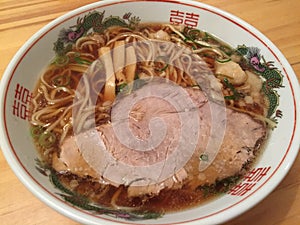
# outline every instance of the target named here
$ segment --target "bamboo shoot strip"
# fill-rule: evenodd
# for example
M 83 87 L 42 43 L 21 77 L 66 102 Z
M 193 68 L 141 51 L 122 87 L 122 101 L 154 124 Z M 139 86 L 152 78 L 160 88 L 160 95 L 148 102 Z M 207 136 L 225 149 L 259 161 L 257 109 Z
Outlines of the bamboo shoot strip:
M 130 46 L 126 48 L 126 64 L 125 71 L 127 83 L 129 84 L 134 81 L 135 76 L 136 66 L 137 60 L 135 51 L 133 46 Z
M 106 76 L 106 83 L 104 89 L 103 101 L 114 101 L 115 97 L 115 85 L 116 87 L 115 81 L 115 77 L 112 59 L 110 51 L 111 51 L 109 47 L 102 47 L 98 50 L 99 56 L 99 57 L 103 62 L 105 68 Z
M 125 66 L 125 41 L 117 41 L 114 46 L 113 53 L 113 59 L 115 75 L 117 80 L 117 84 L 118 86 L 124 83 L 126 83 L 126 80 L 123 70 Z

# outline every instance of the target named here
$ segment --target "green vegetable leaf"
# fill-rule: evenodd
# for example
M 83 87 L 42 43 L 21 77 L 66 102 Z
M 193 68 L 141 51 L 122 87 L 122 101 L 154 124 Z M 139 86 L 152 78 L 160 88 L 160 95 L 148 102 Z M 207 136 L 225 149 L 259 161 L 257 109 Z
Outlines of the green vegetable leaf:
M 227 78 L 224 78 L 224 82 L 227 88 L 228 87 L 233 93 L 233 95 L 229 96 L 225 96 L 223 97 L 227 100 L 236 100 L 240 98 L 241 97 L 240 93 L 238 93 L 234 86 L 229 82 Z
M 56 171 L 49 166 L 45 163 L 43 163 L 38 159 L 36 159 L 36 168 L 44 175 L 49 174 L 49 178 L 51 182 L 56 188 L 63 193 L 56 193 L 61 197 L 67 202 L 77 207 L 88 211 L 92 211 L 99 214 L 105 214 L 105 215 L 117 218 L 121 218 L 126 220 L 135 221 L 149 219 L 156 219 L 162 216 L 163 214 L 158 212 L 146 211 L 129 211 L 114 209 L 103 207 L 92 202 L 86 197 L 67 188 L 61 181 Z

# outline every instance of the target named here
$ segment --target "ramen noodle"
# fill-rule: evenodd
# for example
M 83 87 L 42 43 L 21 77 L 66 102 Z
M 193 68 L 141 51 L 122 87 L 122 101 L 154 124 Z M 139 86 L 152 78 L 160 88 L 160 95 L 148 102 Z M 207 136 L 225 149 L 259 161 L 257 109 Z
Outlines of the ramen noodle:
M 78 38 L 67 45 L 63 45 L 63 36 L 55 44 L 56 57 L 43 71 L 35 89 L 31 112 L 31 131 L 43 162 L 55 177 L 54 182 L 71 196 L 82 196 L 95 204 L 115 210 L 147 212 L 171 212 L 197 206 L 218 193 L 225 192 L 245 174 L 255 160 L 267 135 L 268 127 L 272 123 L 268 116 L 269 102 L 262 90 L 263 81 L 253 70 L 241 53 L 207 32 L 192 28 L 162 24 L 140 24 L 134 27 L 112 26 L 98 32 L 94 31 Z M 90 129 L 101 138 L 102 147 L 112 155 L 116 163 L 121 161 L 135 168 L 153 164 L 166 158 L 180 144 L 178 130 L 184 129 L 182 123 L 178 122 L 183 114 L 178 109 L 163 98 L 147 97 L 132 106 L 127 123 L 133 135 L 144 141 L 152 135 L 149 125 L 153 117 L 160 117 L 167 127 L 161 144 L 146 152 L 137 151 L 121 143 L 113 129 L 112 117 L 114 112 L 119 116 L 123 106 L 135 100 L 136 96 L 145 94 L 147 89 L 157 95 L 161 93 L 166 96 L 176 92 L 178 86 L 189 102 L 187 112 L 197 109 L 194 115 L 201 130 L 201 134 L 195 144 L 195 150 L 183 165 L 163 180 L 150 183 L 142 183 L 143 177 L 124 179 L 129 175 L 122 171 L 113 171 L 118 174 L 123 174 L 124 182 L 113 180 L 97 167 L 102 162 L 95 159 L 103 157 L 90 152 L 96 147 L 89 139 Z M 200 163 L 210 159 L 205 150 L 211 134 L 212 122 L 211 106 L 215 106 L 226 119 L 226 126 L 220 148 L 214 159 L 203 171 L 199 170 Z M 78 147 L 75 136 L 81 140 L 82 147 Z M 162 79 L 167 82 L 154 82 L 158 79 Z M 217 107 L 222 101 L 225 107 Z M 160 133 L 160 127 L 152 131 Z M 193 122 L 186 127 L 193 127 Z M 222 94 L 221 100 L 217 90 Z M 149 176 L 155 171 L 149 171 Z

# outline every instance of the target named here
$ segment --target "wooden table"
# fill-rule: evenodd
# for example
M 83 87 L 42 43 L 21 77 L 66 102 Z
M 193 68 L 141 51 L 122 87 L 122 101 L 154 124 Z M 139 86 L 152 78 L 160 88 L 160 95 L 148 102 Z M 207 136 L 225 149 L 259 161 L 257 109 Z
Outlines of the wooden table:
M 203 0 L 202 2 L 215 6 L 234 14 L 249 23 L 253 25 L 265 34 L 283 53 L 291 64 L 299 79 L 300 79 L 300 0 Z M 96 0 L 0 0 L 0 74 L 2 75 L 6 67 L 13 56 L 16 52 L 27 39 L 47 23 L 61 15 L 73 9 L 95 1 Z M 79 224 L 63 216 L 53 210 L 41 202 L 28 191 L 15 176 L 5 160 L 1 151 L 0 156 L 0 224 L 7 225 L 18 224 L 23 225 L 54 224 L 72 225 Z M 284 180 L 266 199 L 249 211 L 227 223 L 227 225 L 243 225 L 247 224 L 264 225 L 278 224 L 285 225 L 300 225 L 300 156 L 299 154 L 294 165 Z

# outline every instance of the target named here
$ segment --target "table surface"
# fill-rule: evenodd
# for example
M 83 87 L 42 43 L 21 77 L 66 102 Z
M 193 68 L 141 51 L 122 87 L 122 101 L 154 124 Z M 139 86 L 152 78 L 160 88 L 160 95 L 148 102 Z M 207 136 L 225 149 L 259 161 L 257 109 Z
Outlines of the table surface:
M 300 81 L 300 0 L 203 0 L 202 2 L 212 5 L 229 12 L 239 17 L 254 26 L 267 36 L 283 53 L 293 68 Z M 59 16 L 71 10 L 92 2 L 97 2 L 94 0 L 0 0 L 0 51 L 1 55 L 0 66 L 0 77 L 13 56 L 26 40 L 42 27 Z M 37 199 L 34 195 L 30 193 L 16 177 L 5 160 L 0 150 L 0 167 L 1 171 L 0 180 L 0 224 L 8 225 L 13 224 L 31 225 L 32 224 L 56 224 L 73 225 L 78 224 L 53 210 Z M 243 225 L 247 224 L 266 225 L 274 224 L 289 225 L 300 225 L 300 155 L 299 155 L 289 173 L 276 189 L 272 193 L 256 206 L 250 210 L 225 224 L 228 225 Z

